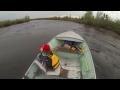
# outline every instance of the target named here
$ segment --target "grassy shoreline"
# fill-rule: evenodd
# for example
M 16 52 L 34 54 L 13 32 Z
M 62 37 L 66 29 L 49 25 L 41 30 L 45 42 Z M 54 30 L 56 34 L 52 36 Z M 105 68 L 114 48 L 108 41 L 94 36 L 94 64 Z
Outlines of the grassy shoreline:
M 29 22 L 30 20 L 29 16 L 25 16 L 24 18 L 14 20 L 10 20 L 0 21 L 0 28 L 6 27 L 9 26 L 18 24 L 26 22 Z
M 103 29 L 111 31 L 117 33 L 119 36 L 120 34 L 120 20 L 112 20 L 111 17 L 110 17 L 106 14 L 102 12 L 101 11 L 97 12 L 96 16 L 93 16 L 93 12 L 91 11 L 87 11 L 82 17 L 76 18 L 71 17 L 71 15 L 69 16 L 59 17 L 61 16 L 56 17 L 58 16 L 53 17 L 43 18 L 38 18 L 30 19 L 29 16 L 25 16 L 24 18 L 20 19 L 12 20 L 0 21 L 0 28 L 8 26 L 22 23 L 27 22 L 34 20 L 59 20 L 68 21 L 75 22 L 77 23 L 86 25 L 97 28 L 96 30 L 99 29 Z
M 42 18 L 30 19 L 33 20 L 60 20 L 69 21 L 76 22 L 77 23 L 86 25 L 97 28 L 97 29 L 101 29 L 99 28 L 103 29 L 115 32 L 116 33 L 119 35 L 120 35 L 120 20 L 114 20 L 109 16 L 106 14 L 102 12 L 101 11 L 97 12 L 96 16 L 93 16 L 93 12 L 91 11 L 87 11 L 82 17 L 76 18 L 71 17 L 71 15 L 69 16 L 59 17 L 61 16 L 56 17 L 58 16 L 46 18 Z

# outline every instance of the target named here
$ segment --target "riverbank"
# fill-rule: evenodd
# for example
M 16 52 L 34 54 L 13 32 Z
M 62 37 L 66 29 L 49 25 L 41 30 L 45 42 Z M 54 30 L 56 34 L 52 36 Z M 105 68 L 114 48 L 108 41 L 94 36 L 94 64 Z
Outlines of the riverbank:
M 120 35 L 120 30 L 118 26 L 115 27 L 115 23 L 114 22 L 112 22 L 113 24 L 110 25 L 106 25 L 106 24 L 104 26 L 99 24 L 101 24 L 101 22 L 99 23 L 99 21 L 98 21 L 98 25 L 95 24 L 95 23 L 91 23 L 91 24 L 90 23 L 87 23 L 78 18 L 67 18 L 66 20 L 64 17 L 63 18 L 59 18 L 59 17 L 51 17 L 51 18 L 36 18 L 36 19 L 31 19 L 31 20 L 62 20 L 62 21 L 71 21 L 71 22 L 79 23 L 79 24 L 83 24 L 90 27 L 94 27 L 96 30 L 99 30 L 99 31 L 101 30 L 106 32 L 107 31 L 108 32 L 112 34 L 117 34 Z M 105 30 L 106 30 L 106 31 Z
M 0 21 L 0 28 L 1 28 L 13 25 L 22 23 L 27 22 L 31 21 L 30 20 L 29 16 L 25 16 L 24 18 L 14 20 L 10 20 Z
M 42 18 L 30 19 L 33 20 L 59 20 L 70 21 L 75 22 L 81 24 L 90 25 L 88 26 L 94 27 L 100 30 L 101 29 L 105 29 L 105 30 L 114 32 L 118 34 L 119 36 L 120 34 L 120 20 L 114 20 L 109 16 L 106 14 L 102 12 L 101 11 L 97 12 L 96 16 L 93 16 L 93 12 L 91 11 L 87 11 L 81 18 L 79 15 L 79 18 L 74 18 L 70 16 L 72 15 L 68 16 L 60 17 L 61 16 L 56 17 L 58 16 L 46 18 Z
M 91 11 L 87 11 L 84 15 L 80 17 L 79 15 L 79 18 L 74 18 L 70 16 L 72 15 L 68 16 L 64 16 L 64 17 L 57 16 L 45 18 L 38 18 L 30 19 L 29 16 L 25 16 L 24 18 L 20 19 L 12 20 L 0 21 L 0 28 L 8 26 L 22 23 L 31 21 L 36 20 L 57 20 L 68 21 L 75 22 L 81 24 L 83 24 L 87 26 L 93 27 L 97 30 L 101 30 L 104 29 L 103 31 L 107 32 L 106 31 L 114 34 L 115 33 L 119 35 L 120 37 L 120 20 L 114 20 L 109 16 L 106 14 L 102 12 L 101 11 L 97 12 L 96 16 L 93 16 L 93 12 Z
M 77 18 L 76 20 L 69 20 L 71 19 L 65 20 L 61 18 L 57 19 L 53 18 L 37 18 L 35 19 L 31 19 L 31 21 L 36 20 L 53 20 L 66 21 L 74 22 L 79 24 L 83 24 L 84 26 L 89 28 L 93 28 L 98 31 L 105 35 L 109 35 L 108 34 L 114 37 L 115 38 L 119 39 L 120 41 L 120 33 L 118 33 L 112 30 L 104 28 L 102 28 L 98 26 L 91 25 L 78 22 Z

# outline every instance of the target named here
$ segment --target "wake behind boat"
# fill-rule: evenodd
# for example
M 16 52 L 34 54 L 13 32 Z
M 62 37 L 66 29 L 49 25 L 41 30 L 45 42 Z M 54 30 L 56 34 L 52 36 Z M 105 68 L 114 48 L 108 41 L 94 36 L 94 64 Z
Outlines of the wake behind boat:
M 96 75 L 93 61 L 89 48 L 87 44 L 83 38 L 79 35 L 76 33 L 72 31 L 68 31 L 60 34 L 56 36 L 49 42 L 48 43 L 53 51 L 54 51 L 55 55 L 57 55 L 59 59 L 60 64 L 55 70 L 51 70 L 47 69 L 46 68 L 40 61 L 39 55 L 41 54 L 39 53 L 36 58 L 31 65 L 25 74 L 26 75 L 22 78 L 25 79 L 96 79 Z M 72 46 L 69 45 L 71 44 Z

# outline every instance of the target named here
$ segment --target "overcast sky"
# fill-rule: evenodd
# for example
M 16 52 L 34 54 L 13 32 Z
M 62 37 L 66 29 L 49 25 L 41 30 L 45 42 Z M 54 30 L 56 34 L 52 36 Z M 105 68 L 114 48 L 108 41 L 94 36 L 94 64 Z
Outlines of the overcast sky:
M 57 16 L 61 15 L 60 16 L 70 15 L 71 13 L 71 16 L 76 17 L 77 17 L 81 16 L 85 14 L 85 11 L 0 11 L 0 20 L 6 20 L 10 19 L 8 20 L 14 19 L 18 19 L 24 17 L 26 15 L 30 16 L 30 18 L 39 18 L 46 17 Z M 107 14 L 112 18 L 115 19 L 120 19 L 120 11 L 102 11 Z M 94 15 L 96 15 L 97 11 L 93 11 Z

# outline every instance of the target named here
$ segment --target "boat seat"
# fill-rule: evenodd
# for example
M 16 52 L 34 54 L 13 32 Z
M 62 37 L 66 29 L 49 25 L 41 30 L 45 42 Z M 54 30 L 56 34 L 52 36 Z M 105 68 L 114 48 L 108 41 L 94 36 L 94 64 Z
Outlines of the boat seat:
M 46 73 L 47 72 L 46 67 L 41 64 L 38 60 L 35 60 L 34 62 L 40 69 Z
M 45 66 L 41 64 L 38 60 L 35 60 L 34 63 L 38 66 L 40 70 L 45 71 L 43 72 L 47 74 L 45 75 L 60 75 L 61 66 L 59 64 L 58 68 L 57 68 L 54 70 L 48 70 L 50 69 L 47 70 Z
M 78 50 L 72 50 L 61 47 L 59 47 L 55 49 L 55 51 L 59 51 L 64 52 L 76 54 L 80 54 L 82 53 Z

